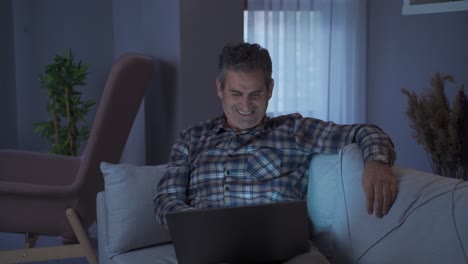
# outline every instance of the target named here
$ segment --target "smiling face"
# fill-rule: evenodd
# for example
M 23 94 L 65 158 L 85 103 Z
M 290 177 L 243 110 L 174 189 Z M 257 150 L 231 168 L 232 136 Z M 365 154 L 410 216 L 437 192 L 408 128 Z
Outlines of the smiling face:
M 228 125 L 232 128 L 240 131 L 252 128 L 258 125 L 266 114 L 266 110 L 268 106 L 268 102 L 272 95 L 273 83 L 272 79 L 268 88 L 266 84 L 264 74 L 262 70 L 256 70 L 248 72 L 242 71 L 234 71 L 228 70 L 227 73 L 225 83 L 225 87 L 223 88 L 219 80 L 216 81 L 217 93 L 222 102 L 223 111 L 226 116 Z

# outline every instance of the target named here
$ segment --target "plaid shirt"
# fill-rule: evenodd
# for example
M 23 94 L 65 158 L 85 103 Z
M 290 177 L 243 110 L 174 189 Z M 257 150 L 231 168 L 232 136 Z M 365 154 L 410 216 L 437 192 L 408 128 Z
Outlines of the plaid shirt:
M 308 181 L 308 166 L 314 153 L 337 153 L 343 146 L 355 142 L 360 146 L 365 161 L 373 160 L 380 155 L 384 155 L 393 163 L 396 157 L 391 139 L 375 125 L 340 125 L 311 118 L 304 118 L 297 113 L 273 118 L 266 117 L 258 127 L 245 131 L 237 131 L 226 126 L 225 115 L 205 122 L 182 132 L 179 140 L 173 147 L 169 164 L 158 186 L 158 193 L 154 199 L 155 211 L 161 223 L 165 223 L 165 214 L 172 211 L 197 208 L 227 207 L 267 203 L 290 200 L 305 199 Z

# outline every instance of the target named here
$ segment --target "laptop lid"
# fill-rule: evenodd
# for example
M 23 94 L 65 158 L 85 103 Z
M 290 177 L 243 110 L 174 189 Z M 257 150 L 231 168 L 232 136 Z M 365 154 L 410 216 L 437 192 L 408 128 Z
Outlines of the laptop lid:
M 228 262 L 229 263 L 267 263 L 282 262 L 308 250 L 309 226 L 307 211 L 305 201 L 290 201 L 260 205 L 222 208 L 186 210 L 167 214 L 166 218 L 174 246 L 177 258 L 180 264 L 188 263 L 193 264 L 203 263 L 203 264 Z

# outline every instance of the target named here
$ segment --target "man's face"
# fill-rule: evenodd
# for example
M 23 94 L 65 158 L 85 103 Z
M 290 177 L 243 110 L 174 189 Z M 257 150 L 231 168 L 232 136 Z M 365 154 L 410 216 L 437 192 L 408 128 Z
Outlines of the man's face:
M 272 96 L 273 80 L 272 80 L 269 88 L 266 87 L 263 71 L 259 70 L 249 72 L 237 71 L 227 71 L 225 86 L 223 89 L 219 80 L 216 81 L 217 93 L 222 102 L 223 110 L 227 118 L 227 122 L 230 127 L 239 130 L 245 130 L 257 126 L 261 121 L 265 115 L 269 100 Z

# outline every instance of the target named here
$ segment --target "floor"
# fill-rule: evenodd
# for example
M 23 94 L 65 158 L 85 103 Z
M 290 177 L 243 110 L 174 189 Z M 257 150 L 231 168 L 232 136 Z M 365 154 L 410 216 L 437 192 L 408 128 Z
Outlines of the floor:
M 3 233 L 0 232 L 0 250 L 9 250 L 20 249 L 24 247 L 24 235 L 21 234 Z M 85 258 L 76 258 L 74 259 L 69 259 L 55 260 L 36 262 L 30 262 L 28 263 L 35 264 L 89 264 Z M 36 247 L 45 247 L 50 246 L 61 245 L 61 240 L 57 237 L 52 237 L 40 236 L 36 244 Z M 96 224 L 93 224 L 88 231 L 90 239 L 97 256 L 97 228 Z

